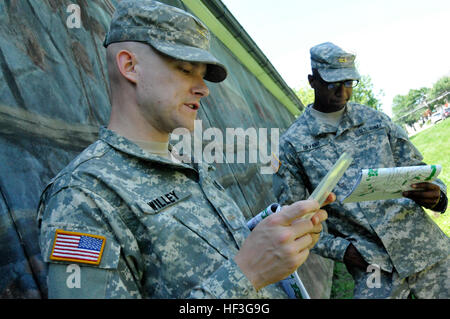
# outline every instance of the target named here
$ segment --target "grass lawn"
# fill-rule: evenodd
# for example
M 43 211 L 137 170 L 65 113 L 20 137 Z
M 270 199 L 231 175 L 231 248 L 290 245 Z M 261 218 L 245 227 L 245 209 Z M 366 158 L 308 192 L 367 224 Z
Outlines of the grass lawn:
M 428 164 L 439 164 L 443 167 L 439 177 L 450 189 L 450 117 L 445 120 L 439 122 L 433 126 L 419 133 L 411 138 L 412 143 L 417 147 L 424 157 L 424 161 Z M 352 277 L 347 271 L 345 265 L 341 263 L 335 262 L 334 268 L 333 281 L 330 299 L 351 299 L 353 296 L 353 290 L 354 286 Z M 427 210 L 425 211 L 447 235 L 450 236 L 450 208 L 444 214 L 440 214 Z
M 439 122 L 433 126 L 419 133 L 411 138 L 412 143 L 417 147 L 424 157 L 424 161 L 428 164 L 439 164 L 443 167 L 439 178 L 446 184 L 448 189 L 450 186 L 450 117 L 445 120 Z M 449 237 L 450 235 L 450 215 L 448 207 L 444 214 L 439 214 L 426 210 L 429 215 Z

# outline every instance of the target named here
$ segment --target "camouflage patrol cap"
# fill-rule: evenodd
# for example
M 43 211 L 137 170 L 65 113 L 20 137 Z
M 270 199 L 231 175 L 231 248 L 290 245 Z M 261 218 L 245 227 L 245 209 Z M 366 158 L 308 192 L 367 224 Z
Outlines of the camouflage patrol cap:
M 227 71 L 224 65 L 219 62 L 209 51 L 210 41 L 210 34 L 208 29 L 199 19 L 188 13 L 178 8 L 150 0 L 122 0 L 118 5 L 111 21 L 110 28 L 104 40 L 104 46 L 107 47 L 110 43 L 128 41 L 143 42 L 150 45 L 159 52 L 179 60 L 206 64 L 207 68 L 206 72 L 205 79 L 212 82 L 221 82 L 227 77 Z
M 311 59 L 311 67 L 318 70 L 319 73 L 323 80 L 327 82 L 336 82 L 344 80 L 360 80 L 360 75 L 356 69 L 354 61 L 355 59 L 355 55 L 344 51 L 344 50 L 330 42 L 326 42 L 315 46 L 310 49 Z

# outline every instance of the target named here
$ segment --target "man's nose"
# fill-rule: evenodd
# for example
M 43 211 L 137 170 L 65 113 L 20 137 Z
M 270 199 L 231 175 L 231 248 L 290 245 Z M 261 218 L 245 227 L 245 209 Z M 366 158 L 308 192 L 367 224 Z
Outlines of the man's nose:
M 200 98 L 207 97 L 209 94 L 209 89 L 206 84 L 204 79 L 203 78 L 199 78 L 194 85 L 192 89 L 193 90 L 193 94 L 197 96 L 200 96 Z
M 343 83 L 339 83 L 338 87 L 336 89 L 336 95 L 341 96 L 345 93 L 345 87 Z

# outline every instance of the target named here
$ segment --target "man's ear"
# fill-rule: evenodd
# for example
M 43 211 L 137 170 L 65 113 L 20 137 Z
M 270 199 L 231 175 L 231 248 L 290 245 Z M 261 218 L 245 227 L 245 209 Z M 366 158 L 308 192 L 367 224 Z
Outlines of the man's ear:
M 137 73 L 135 69 L 136 65 L 136 60 L 135 55 L 131 52 L 127 50 L 120 50 L 116 55 L 116 62 L 118 69 L 121 74 L 121 75 L 134 84 L 137 83 Z

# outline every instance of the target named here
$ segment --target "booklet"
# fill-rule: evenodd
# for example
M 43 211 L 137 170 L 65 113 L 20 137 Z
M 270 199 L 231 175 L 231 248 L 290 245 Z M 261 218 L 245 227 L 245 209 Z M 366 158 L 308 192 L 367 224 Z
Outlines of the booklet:
M 360 173 L 356 183 L 351 191 L 341 202 L 343 203 L 392 199 L 402 197 L 402 191 L 413 190 L 412 184 L 423 182 L 430 182 L 436 179 L 442 169 L 441 165 L 427 165 L 425 166 L 395 167 L 389 168 L 363 169 Z

